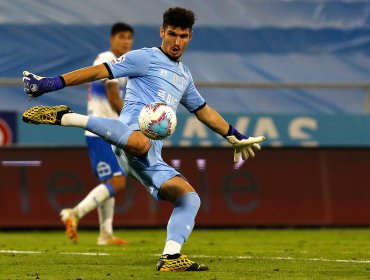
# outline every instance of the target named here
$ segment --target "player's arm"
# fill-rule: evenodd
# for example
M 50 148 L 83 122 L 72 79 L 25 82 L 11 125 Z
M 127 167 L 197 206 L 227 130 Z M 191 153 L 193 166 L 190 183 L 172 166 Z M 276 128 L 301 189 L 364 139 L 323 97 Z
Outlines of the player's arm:
M 72 72 L 65 74 L 61 76 L 64 80 L 65 84 L 65 86 L 74 86 L 94 81 L 98 80 L 103 79 L 109 78 L 110 74 L 105 64 L 98 64 L 100 65 L 91 66 L 76 70 Z
M 99 64 L 101 65 L 91 66 L 76 70 L 72 72 L 55 77 L 41 77 L 26 71 L 23 72 L 24 91 L 32 97 L 36 97 L 48 92 L 55 91 L 59 90 L 67 86 L 73 86 L 82 84 L 110 77 L 110 74 L 106 65 L 107 64 Z
M 113 81 L 109 81 L 109 79 L 105 84 L 106 94 L 110 105 L 115 112 L 119 115 L 122 110 L 123 106 L 123 102 L 121 97 L 120 94 L 120 87 L 118 82 L 114 80 Z
M 252 137 L 248 137 L 242 134 L 235 128 L 231 125 L 227 123 L 224 119 L 218 112 L 211 108 L 207 104 L 194 112 L 199 121 L 203 123 L 215 132 L 226 138 L 229 142 L 234 148 L 234 162 L 238 162 L 241 155 L 244 160 L 255 156 L 254 150 L 260 150 L 261 148 L 259 144 L 265 140 L 265 136 Z
M 221 117 L 219 113 L 207 105 L 204 106 L 204 107 L 196 111 L 195 114 L 198 120 L 205 124 L 207 126 L 212 130 L 222 136 L 226 136 L 227 133 L 229 129 L 229 124 Z
M 227 123 L 221 115 L 213 109 L 208 106 L 195 87 L 195 85 L 191 76 L 190 71 L 189 74 L 190 82 L 181 99 L 180 103 L 186 107 L 190 112 L 194 113 L 199 120 L 215 132 L 227 139 L 234 149 L 234 162 L 238 162 L 241 156 L 245 160 L 249 157 L 255 157 L 254 150 L 259 150 L 262 148 L 258 145 L 266 138 L 262 136 L 256 137 L 249 137 L 242 134 L 235 128 L 231 125 Z
M 139 76 L 143 75 L 148 71 L 152 55 L 151 56 L 150 49 L 143 49 L 139 50 L 131 51 L 117 59 L 99 65 L 86 67 L 57 77 L 41 77 L 25 71 L 23 73 L 24 90 L 29 96 L 36 97 L 48 92 L 60 90 L 66 86 L 73 86 L 102 79 L 135 76 Z

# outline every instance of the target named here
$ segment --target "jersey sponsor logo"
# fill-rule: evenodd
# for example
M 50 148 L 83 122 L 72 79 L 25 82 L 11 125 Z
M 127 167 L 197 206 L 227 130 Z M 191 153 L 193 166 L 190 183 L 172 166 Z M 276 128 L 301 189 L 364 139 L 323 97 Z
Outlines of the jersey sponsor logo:
M 11 129 L 7 123 L 2 119 L 0 119 L 0 146 L 7 145 L 11 143 L 12 143 L 13 138 L 13 134 Z
M 174 108 L 176 108 L 178 103 L 178 99 L 174 97 L 170 94 L 167 94 L 166 103 L 168 105 Z
M 165 91 L 160 89 L 158 92 L 158 97 L 164 101 L 165 100 L 166 92 Z
M 122 55 L 122 56 L 112 60 L 111 62 L 114 64 L 115 64 L 125 61 L 125 55 Z
M 179 100 L 172 95 L 173 94 L 168 93 L 165 91 L 160 89 L 157 94 L 160 99 L 167 105 L 173 107 L 171 108 L 176 108 L 179 101 Z

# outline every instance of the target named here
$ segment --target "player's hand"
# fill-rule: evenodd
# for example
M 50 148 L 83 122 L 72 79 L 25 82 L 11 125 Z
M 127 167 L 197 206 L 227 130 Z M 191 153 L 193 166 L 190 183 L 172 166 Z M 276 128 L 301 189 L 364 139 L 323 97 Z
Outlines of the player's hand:
M 62 77 L 61 76 L 57 77 L 41 77 L 27 71 L 23 71 L 23 76 L 24 90 L 29 96 L 33 97 L 37 97 L 45 93 L 58 90 L 63 88 L 65 87 L 65 83 Z
M 229 131 L 226 137 L 229 143 L 233 145 L 234 151 L 234 163 L 239 162 L 241 155 L 243 160 L 247 160 L 250 156 L 251 158 L 255 157 L 255 151 L 260 150 L 261 150 L 261 146 L 259 144 L 265 140 L 265 136 L 252 137 L 248 137 L 242 134 L 236 129 L 230 125 Z

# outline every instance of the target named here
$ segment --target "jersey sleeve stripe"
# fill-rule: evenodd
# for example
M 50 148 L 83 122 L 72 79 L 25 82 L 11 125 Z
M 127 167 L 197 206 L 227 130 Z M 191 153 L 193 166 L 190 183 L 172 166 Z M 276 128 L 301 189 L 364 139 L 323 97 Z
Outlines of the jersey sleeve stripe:
M 106 62 L 102 64 L 107 68 L 107 69 L 109 73 L 109 79 L 114 79 L 114 77 L 112 72 L 108 64 Z
M 195 113 L 199 110 L 205 107 L 207 104 L 205 101 L 204 103 L 195 109 L 189 112 L 194 113 Z
M 64 78 L 61 74 L 61 76 L 59 76 L 61 80 L 63 86 L 66 87 L 66 83 Z

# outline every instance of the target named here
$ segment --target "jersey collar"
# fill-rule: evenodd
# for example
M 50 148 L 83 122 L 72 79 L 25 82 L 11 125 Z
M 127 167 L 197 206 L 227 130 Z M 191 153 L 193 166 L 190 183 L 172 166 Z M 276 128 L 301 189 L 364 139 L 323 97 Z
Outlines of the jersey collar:
M 176 60 L 171 57 L 166 53 L 165 53 L 161 47 L 158 47 L 162 52 L 164 54 L 172 61 L 178 63 L 181 61 L 177 60 Z

